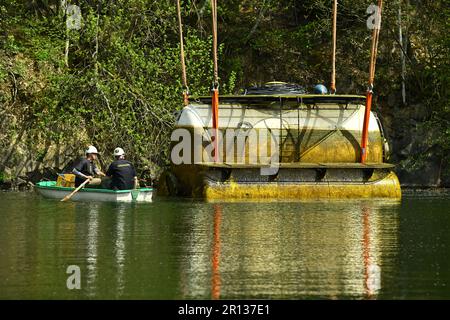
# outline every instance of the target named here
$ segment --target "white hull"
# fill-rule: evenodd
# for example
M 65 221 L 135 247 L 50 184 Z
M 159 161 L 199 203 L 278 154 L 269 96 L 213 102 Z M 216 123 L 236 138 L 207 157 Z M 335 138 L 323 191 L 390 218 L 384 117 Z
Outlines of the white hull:
M 91 191 L 88 189 L 82 189 L 71 197 L 71 201 L 86 201 L 93 202 L 91 201 L 112 202 L 152 202 L 153 190 L 151 189 L 128 191 L 118 191 L 116 192 L 107 190 L 108 192 Z M 62 189 L 64 190 L 56 190 L 53 188 L 37 187 L 37 191 L 43 196 L 47 198 L 58 199 L 62 199 L 74 190 L 66 190 L 67 188 Z M 137 192 L 137 197 L 133 198 L 133 191 L 136 195 Z

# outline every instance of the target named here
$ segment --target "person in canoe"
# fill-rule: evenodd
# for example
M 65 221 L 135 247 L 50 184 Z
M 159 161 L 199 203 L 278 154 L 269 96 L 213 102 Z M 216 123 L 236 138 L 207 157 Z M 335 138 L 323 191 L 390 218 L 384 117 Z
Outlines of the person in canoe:
M 136 189 L 138 186 L 138 180 L 135 169 L 132 163 L 126 160 L 125 159 L 125 151 L 119 147 L 114 150 L 113 156 L 114 154 L 115 160 L 110 165 L 106 173 L 106 176 L 111 178 L 110 189 L 117 190 L 125 190 Z
M 73 168 L 72 172 L 75 176 L 75 186 L 77 187 L 81 185 L 87 178 L 91 181 L 87 184 L 90 186 L 101 186 L 102 182 L 101 178 L 94 178 L 95 175 L 102 177 L 106 176 L 102 171 L 97 168 L 94 162 L 97 158 L 98 154 L 97 148 L 93 146 L 89 146 L 85 152 L 86 156 L 78 161 Z

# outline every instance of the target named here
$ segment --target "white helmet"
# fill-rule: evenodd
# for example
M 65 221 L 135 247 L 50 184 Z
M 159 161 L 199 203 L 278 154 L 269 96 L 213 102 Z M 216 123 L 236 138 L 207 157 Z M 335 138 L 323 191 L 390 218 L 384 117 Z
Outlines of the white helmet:
M 98 154 L 97 148 L 94 146 L 89 146 L 87 150 L 84 152 L 87 154 Z
M 125 154 L 125 153 L 123 149 L 119 147 L 117 147 L 114 151 L 114 156 L 121 156 Z

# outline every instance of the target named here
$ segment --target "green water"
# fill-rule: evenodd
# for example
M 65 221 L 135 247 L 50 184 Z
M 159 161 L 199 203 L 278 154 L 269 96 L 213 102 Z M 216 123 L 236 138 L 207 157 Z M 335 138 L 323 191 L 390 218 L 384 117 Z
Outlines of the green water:
M 450 192 L 421 192 L 406 194 L 401 203 L 381 201 L 363 201 L 291 203 L 226 203 L 214 204 L 184 200 L 161 200 L 148 204 L 64 203 L 43 199 L 32 193 L 0 193 L 0 298 L 55 299 L 130 299 L 194 299 L 277 298 L 286 299 L 336 298 L 367 299 L 450 298 Z M 67 290 L 67 268 L 72 264 L 80 267 L 81 290 Z

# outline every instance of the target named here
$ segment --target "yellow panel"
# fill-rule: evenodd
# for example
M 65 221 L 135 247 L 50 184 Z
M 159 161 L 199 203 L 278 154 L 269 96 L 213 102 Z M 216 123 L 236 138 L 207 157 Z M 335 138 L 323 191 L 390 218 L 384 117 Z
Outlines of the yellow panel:
M 281 183 L 241 184 L 233 182 L 227 183 L 218 183 L 214 185 L 205 186 L 204 195 L 205 200 L 234 199 L 296 199 L 300 200 L 313 199 L 334 199 L 367 198 L 382 198 L 401 199 L 401 193 L 400 184 L 395 173 L 391 172 L 386 177 L 379 181 L 364 183 Z

